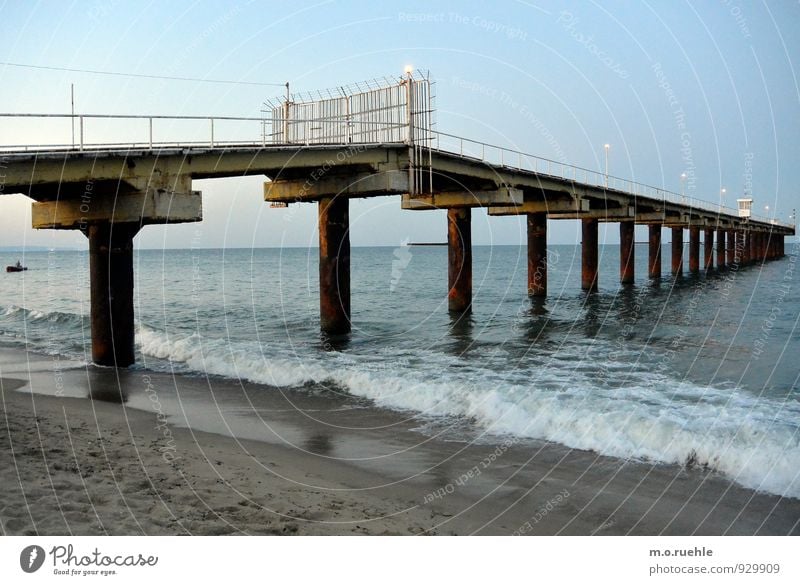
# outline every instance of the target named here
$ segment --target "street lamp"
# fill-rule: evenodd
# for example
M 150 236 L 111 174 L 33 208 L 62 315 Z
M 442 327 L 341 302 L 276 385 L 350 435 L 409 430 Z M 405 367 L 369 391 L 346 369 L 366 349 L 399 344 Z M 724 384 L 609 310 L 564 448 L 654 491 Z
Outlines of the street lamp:
M 604 144 L 605 154 L 605 184 L 606 188 L 608 187 L 609 171 L 609 156 L 610 144 Z
M 726 188 L 722 187 L 720 191 L 720 212 L 724 207 L 724 200 L 726 192 Z

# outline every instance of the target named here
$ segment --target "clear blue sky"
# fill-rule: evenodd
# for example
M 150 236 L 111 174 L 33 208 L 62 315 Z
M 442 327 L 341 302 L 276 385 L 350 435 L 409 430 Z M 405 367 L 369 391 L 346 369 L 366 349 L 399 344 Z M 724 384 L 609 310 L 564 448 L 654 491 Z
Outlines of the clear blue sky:
M 800 202 L 800 100 L 797 65 L 800 60 L 800 2 L 675 1 L 645 2 L 351 2 L 130 2 L 99 0 L 87 2 L 0 2 L 1 62 L 172 76 L 283 83 L 288 80 L 296 91 L 325 88 L 376 77 L 400 74 L 407 63 L 430 71 L 437 83 L 437 129 L 600 170 L 604 164 L 603 143 L 610 143 L 610 173 L 679 191 L 682 171 L 694 175 L 687 193 L 715 203 L 723 186 L 729 203 L 744 191 L 747 172 L 751 173 L 755 209 L 762 214 L 766 205 L 784 221 Z M 70 83 L 75 83 L 78 113 L 102 113 L 257 116 L 264 98 L 282 93 L 280 88 L 140 79 L 0 66 L 0 112 L 69 112 Z M 285 222 L 285 210 L 270 209 L 261 200 L 261 179 L 195 181 L 204 194 L 205 221 L 198 225 L 145 228 L 136 240 L 140 247 L 315 245 L 315 206 L 304 205 Z M 444 240 L 445 212 L 402 212 L 396 198 L 351 203 L 353 245 L 396 245 L 405 240 Z M 29 201 L 19 195 L 0 198 L 0 245 L 84 245 L 80 234 L 30 230 Z M 488 218 L 477 209 L 472 218 L 475 244 L 514 244 L 523 242 L 524 228 L 516 218 Z M 577 222 L 551 223 L 550 238 L 553 243 L 574 243 L 579 239 Z M 14 140 L 0 121 L 0 142 Z M 606 241 L 616 242 L 616 226 L 611 224 Z

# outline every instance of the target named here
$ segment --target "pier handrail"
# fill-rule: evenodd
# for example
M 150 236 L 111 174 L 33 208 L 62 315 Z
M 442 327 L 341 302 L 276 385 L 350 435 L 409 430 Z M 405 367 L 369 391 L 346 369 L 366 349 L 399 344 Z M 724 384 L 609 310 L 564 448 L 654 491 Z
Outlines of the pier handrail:
M 73 151 L 124 149 L 140 149 L 240 147 L 277 147 L 291 145 L 295 143 L 277 143 L 272 140 L 281 132 L 271 132 L 275 119 L 260 117 L 180 115 L 86 114 L 10 113 L 0 113 L 0 119 L 57 118 L 78 122 L 78 136 L 73 144 L 38 144 L 0 145 L 0 154 L 39 152 L 44 149 L 51 151 Z M 423 147 L 432 151 L 453 155 L 512 170 L 524 171 L 636 196 L 683 205 L 708 212 L 738 217 L 738 210 L 718 204 L 679 194 L 670 190 L 597 171 L 501 146 L 435 130 L 429 130 L 430 136 Z M 86 138 L 86 119 L 112 120 L 148 120 L 148 140 L 93 143 Z M 206 123 L 207 140 L 154 140 L 154 123 L 158 121 L 202 121 Z M 259 140 L 215 140 L 215 125 L 218 131 L 220 122 L 257 122 L 260 129 Z M 751 215 L 750 219 L 792 229 L 793 225 L 773 218 Z M 346 127 L 386 125 L 386 123 L 346 120 Z M 341 140 L 329 143 L 333 145 L 352 144 L 352 131 L 345 131 Z M 331 118 L 302 119 L 304 123 L 333 123 Z M 369 142 L 364 144 L 383 144 L 383 142 Z

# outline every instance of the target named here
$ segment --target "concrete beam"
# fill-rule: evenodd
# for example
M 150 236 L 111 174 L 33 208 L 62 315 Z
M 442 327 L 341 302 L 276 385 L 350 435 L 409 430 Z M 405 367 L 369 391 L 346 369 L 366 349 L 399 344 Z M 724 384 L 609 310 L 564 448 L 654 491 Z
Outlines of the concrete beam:
M 309 177 L 301 179 L 268 181 L 264 183 L 264 200 L 270 202 L 277 202 L 288 203 L 306 201 L 317 201 L 324 198 L 341 197 L 363 197 L 379 195 L 394 195 L 406 193 L 409 189 L 409 180 L 407 172 L 399 171 L 377 173 L 359 173 L 348 175 L 323 176 L 315 178 L 313 172 Z
M 501 187 L 497 189 L 485 191 L 443 192 L 439 193 L 412 195 L 404 194 L 401 201 L 401 208 L 407 210 L 425 210 L 438 209 L 484 207 L 497 206 L 518 206 L 524 203 L 523 190 L 509 187 Z
M 36 229 L 84 229 L 87 225 L 100 222 L 145 224 L 196 222 L 202 220 L 202 195 L 200 191 L 175 192 L 158 189 L 151 189 L 144 192 L 105 195 L 96 192 L 77 200 L 32 202 L 32 227 Z
M 491 216 L 497 216 L 518 215 L 536 213 L 547 213 L 549 217 L 564 213 L 590 212 L 590 202 L 585 199 L 573 199 L 571 200 L 537 201 L 525 201 L 513 206 L 497 207 L 489 206 L 488 213 Z

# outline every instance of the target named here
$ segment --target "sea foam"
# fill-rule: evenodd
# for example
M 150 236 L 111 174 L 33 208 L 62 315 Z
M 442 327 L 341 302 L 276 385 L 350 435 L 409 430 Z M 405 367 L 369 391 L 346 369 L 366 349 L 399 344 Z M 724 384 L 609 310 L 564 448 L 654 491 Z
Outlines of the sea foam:
M 655 373 L 634 374 L 630 383 L 622 387 L 601 386 L 561 365 L 543 365 L 521 376 L 517 370 L 505 380 L 494 372 L 470 364 L 468 368 L 448 368 L 459 359 L 452 356 L 428 356 L 428 366 L 410 369 L 376 367 L 376 356 L 357 356 L 332 352 L 320 357 L 287 355 L 276 347 L 262 347 L 258 343 L 204 338 L 199 335 L 172 337 L 148 327 L 139 327 L 137 338 L 142 354 L 182 364 L 189 370 L 282 387 L 300 386 L 308 383 L 331 384 L 383 407 L 414 411 L 426 416 L 464 416 L 489 434 L 541 439 L 610 456 L 666 463 L 703 465 L 724 474 L 744 486 L 784 496 L 800 497 L 800 404 L 756 396 L 736 388 L 699 387 Z

